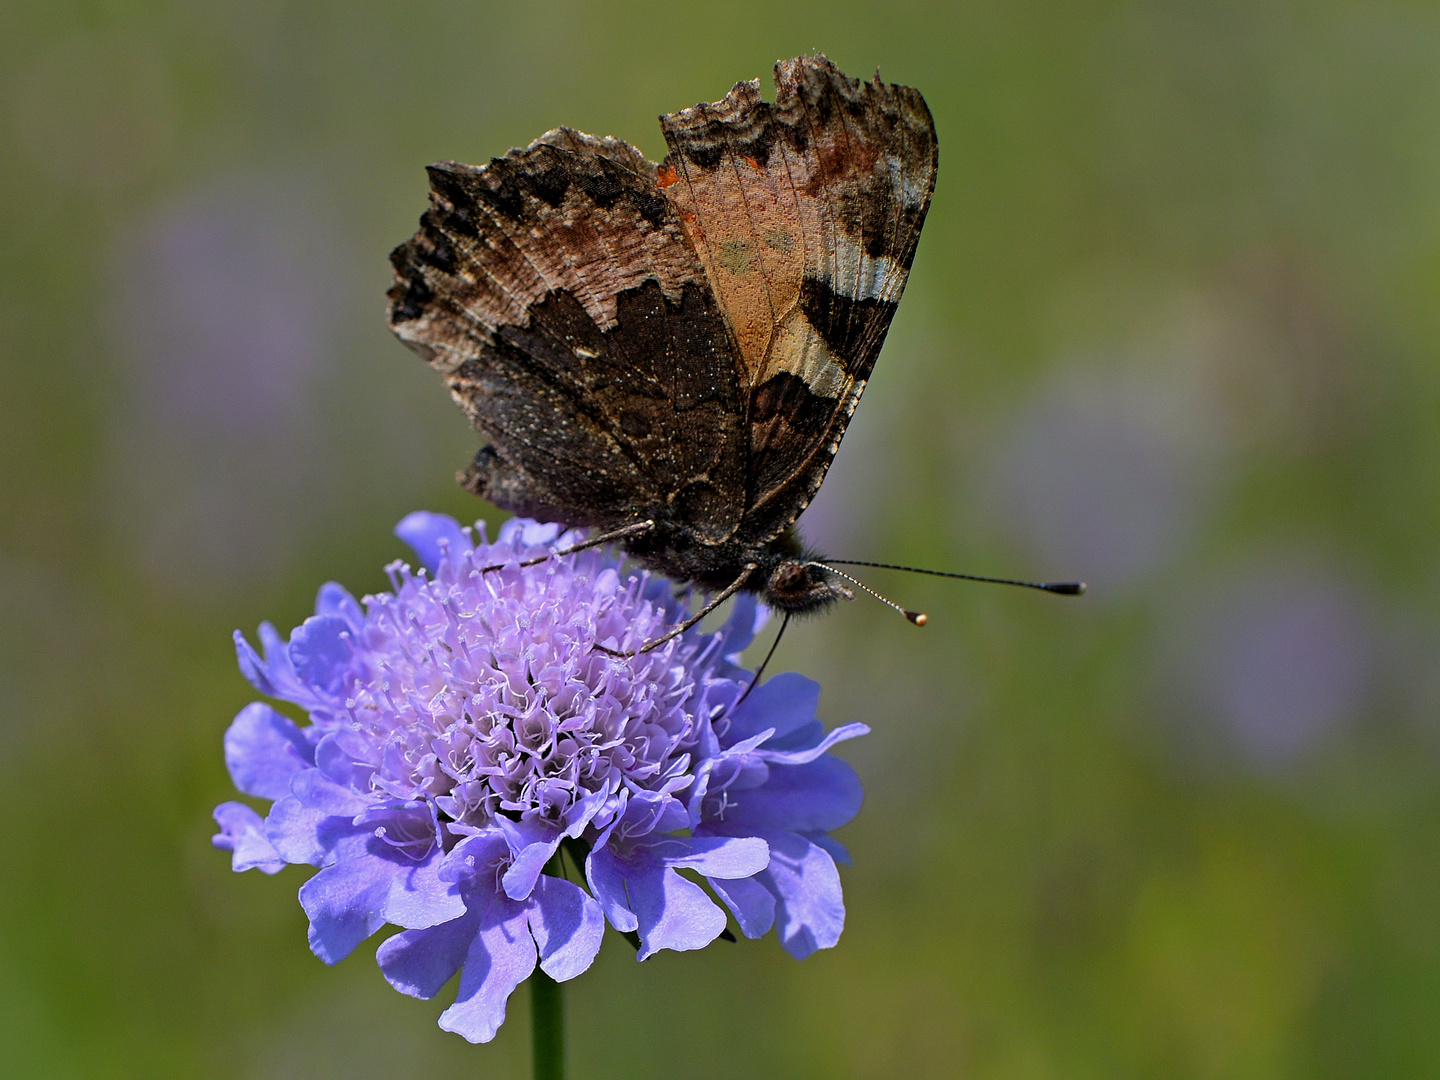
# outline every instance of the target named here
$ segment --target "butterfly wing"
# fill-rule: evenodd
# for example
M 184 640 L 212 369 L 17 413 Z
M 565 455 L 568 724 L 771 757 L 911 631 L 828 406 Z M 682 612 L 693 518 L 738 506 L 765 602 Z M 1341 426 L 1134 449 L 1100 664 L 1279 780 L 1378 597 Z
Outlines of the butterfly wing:
M 432 202 L 417 236 L 392 254 L 391 329 L 445 375 L 456 398 L 489 441 L 466 476 L 467 487 L 506 508 L 570 523 L 609 526 L 649 515 L 686 543 L 726 548 L 731 557 L 761 549 L 791 524 L 819 487 L 875 362 L 906 280 L 935 181 L 937 139 L 925 102 L 912 88 L 851 80 L 820 54 L 776 65 L 777 102 L 761 101 L 757 82 L 738 84 L 724 100 L 661 118 L 671 154 L 658 168 L 627 143 L 559 129 L 480 168 L 449 163 L 431 167 Z
M 663 514 L 699 535 L 723 538 L 734 532 L 745 505 L 743 412 L 734 347 L 703 270 L 672 206 L 657 186 L 655 168 L 630 144 L 561 128 L 480 168 L 448 162 L 431 168 L 431 204 L 415 237 L 391 253 L 397 279 L 389 293 L 391 330 L 445 376 L 455 398 L 489 442 L 464 477 L 468 487 L 506 509 L 580 525 L 608 526 Z
M 749 452 L 746 514 L 737 535 L 742 542 L 763 543 L 789 527 L 817 491 L 867 381 L 903 291 L 936 179 L 937 143 L 933 122 L 921 94 L 910 87 L 853 81 L 819 54 L 776 64 L 777 101 L 762 101 L 758 81 L 738 83 L 726 98 L 661 118 L 670 153 L 657 173 L 702 263 L 740 353 Z

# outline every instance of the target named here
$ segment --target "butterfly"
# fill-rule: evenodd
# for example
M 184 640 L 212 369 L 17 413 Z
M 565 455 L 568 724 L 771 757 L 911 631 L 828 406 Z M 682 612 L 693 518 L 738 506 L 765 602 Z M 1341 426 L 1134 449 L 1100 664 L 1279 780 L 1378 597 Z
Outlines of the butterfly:
M 921 93 L 909 87 L 850 79 L 821 53 L 776 64 L 776 101 L 763 101 L 758 80 L 737 83 L 724 99 L 660 117 L 669 155 L 656 165 L 625 141 L 559 128 L 480 167 L 445 161 L 430 167 L 431 202 L 414 237 L 394 250 L 388 321 L 394 333 L 444 376 L 454 397 L 487 441 L 460 480 L 470 491 L 518 514 L 602 530 L 593 542 L 618 541 L 639 564 L 712 593 L 711 607 L 741 589 L 786 614 L 815 611 L 851 594 L 832 569 L 806 556 L 793 525 L 818 490 L 869 378 L 906 283 L 934 188 L 938 160 L 935 127 Z

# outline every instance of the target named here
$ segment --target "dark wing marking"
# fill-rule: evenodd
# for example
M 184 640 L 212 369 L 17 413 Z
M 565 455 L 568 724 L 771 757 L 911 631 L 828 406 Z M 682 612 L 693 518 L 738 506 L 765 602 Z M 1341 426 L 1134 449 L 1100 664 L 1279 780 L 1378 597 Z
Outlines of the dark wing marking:
M 416 236 L 391 254 L 397 278 L 390 292 L 392 330 L 446 376 L 454 395 L 489 442 L 467 475 L 467 486 L 505 508 L 579 524 L 606 525 L 665 512 L 704 541 L 717 542 L 732 534 L 744 510 L 745 441 L 735 353 L 702 268 L 680 227 L 675 211 L 657 186 L 654 166 L 629 144 L 560 129 L 481 168 L 449 163 L 431 167 L 432 201 Z
M 755 543 L 771 539 L 792 523 L 819 487 L 876 360 L 908 274 L 933 189 L 938 162 L 934 125 L 921 95 L 912 88 L 848 79 L 823 54 L 782 62 L 776 66 L 777 100 L 772 105 L 761 100 L 758 81 L 737 84 L 726 98 L 661 118 L 671 153 L 659 170 L 739 346 L 747 381 L 750 464 L 747 513 L 738 538 Z

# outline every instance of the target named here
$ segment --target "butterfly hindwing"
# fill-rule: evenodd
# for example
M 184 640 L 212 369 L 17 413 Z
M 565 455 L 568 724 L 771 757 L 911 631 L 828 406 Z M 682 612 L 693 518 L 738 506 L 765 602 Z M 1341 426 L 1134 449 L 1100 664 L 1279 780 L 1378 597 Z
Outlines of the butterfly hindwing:
M 446 376 L 453 393 L 489 442 L 467 475 L 467 486 L 505 508 L 579 524 L 607 526 L 661 513 L 694 527 L 701 536 L 728 537 L 743 515 L 745 452 L 737 363 L 730 337 L 703 270 L 648 162 L 630 145 L 558 128 L 526 148 L 479 168 L 449 163 L 431 168 L 432 204 L 417 235 L 392 254 L 398 278 L 391 292 L 391 328 Z

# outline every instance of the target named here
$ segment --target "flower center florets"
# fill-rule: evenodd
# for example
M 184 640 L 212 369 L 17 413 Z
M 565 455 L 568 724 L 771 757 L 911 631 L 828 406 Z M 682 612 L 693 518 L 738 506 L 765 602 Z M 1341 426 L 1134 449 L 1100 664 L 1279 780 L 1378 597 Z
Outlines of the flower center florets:
M 353 654 L 341 693 L 345 707 L 336 715 L 361 793 L 431 802 L 459 833 L 482 829 L 500 817 L 566 826 L 583 805 L 601 826 L 623 792 L 685 788 L 706 693 L 706 668 L 717 645 L 713 636 L 678 638 L 651 652 L 620 660 L 595 649 L 596 644 L 631 647 L 664 633 L 680 612 L 661 581 L 636 575 L 622 581 L 612 558 L 590 552 L 530 567 L 481 572 L 481 568 L 524 554 L 524 547 L 480 546 L 471 552 L 451 553 L 431 576 L 398 563 L 388 568 L 395 591 L 365 598 L 364 628 L 351 639 Z

